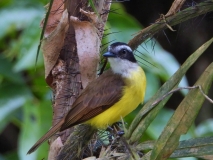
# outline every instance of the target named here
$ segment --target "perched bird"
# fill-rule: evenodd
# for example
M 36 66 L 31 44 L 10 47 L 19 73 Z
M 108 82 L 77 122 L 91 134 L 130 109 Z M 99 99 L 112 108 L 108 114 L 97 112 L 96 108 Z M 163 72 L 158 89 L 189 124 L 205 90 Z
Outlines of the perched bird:
M 54 126 L 42 137 L 34 144 L 28 152 L 29 154 L 36 150 L 43 142 L 47 140 L 56 133 L 81 123 L 85 123 L 99 129 L 103 129 L 114 123 L 124 117 L 135 109 L 144 99 L 145 92 L 146 86 L 146 78 L 144 72 L 140 66 L 138 65 L 131 48 L 127 44 L 118 42 L 111 44 L 108 48 L 108 52 L 102 55 L 108 58 L 111 68 L 96 79 L 88 84 L 87 86 L 78 97 L 65 117 Z

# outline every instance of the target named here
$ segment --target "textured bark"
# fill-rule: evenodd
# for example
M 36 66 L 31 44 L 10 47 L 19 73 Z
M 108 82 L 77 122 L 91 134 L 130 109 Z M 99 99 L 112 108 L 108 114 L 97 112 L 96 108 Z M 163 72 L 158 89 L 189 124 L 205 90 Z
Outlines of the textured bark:
M 97 54 L 99 55 L 100 43 L 103 35 L 104 29 L 105 24 L 107 19 L 111 3 L 104 0 L 97 0 L 93 2 L 96 9 L 95 12 L 89 12 L 93 10 L 90 8 L 83 8 L 79 11 L 82 13 L 81 17 L 74 16 L 70 17 L 71 22 L 74 27 L 76 36 L 75 38 L 77 42 L 77 49 L 79 57 L 82 84 L 85 88 L 89 81 L 92 81 L 96 76 L 98 63 L 100 57 L 95 55 Z M 75 132 L 72 133 L 67 140 L 64 147 L 61 150 L 57 158 L 61 160 L 64 159 L 81 159 L 82 156 L 87 144 L 92 137 L 96 130 L 90 126 L 79 126 L 75 127 Z M 89 41 L 92 41 L 93 44 L 88 45 Z M 85 47 L 84 51 L 79 50 L 83 47 Z M 82 142 L 81 137 L 85 138 Z M 89 32 L 91 32 L 89 37 L 88 34 Z M 80 34 L 83 36 L 79 38 Z M 95 30 L 98 33 L 94 33 Z M 85 40 L 86 37 L 89 40 Z
M 40 23 L 44 30 L 44 36 L 45 38 L 42 42 L 42 47 L 45 65 L 45 77 L 47 84 L 53 89 L 53 119 L 52 126 L 56 125 L 67 113 L 71 108 L 73 103 L 79 94 L 89 81 L 91 81 L 96 78 L 97 72 L 97 67 L 99 63 L 99 54 L 101 39 L 103 35 L 104 28 L 107 18 L 110 5 L 107 1 L 99 0 L 94 1 L 95 11 L 93 12 L 93 8 L 89 7 L 88 0 L 69 0 L 65 1 L 61 0 L 53 0 L 48 7 L 49 7 L 48 19 L 45 19 Z M 73 130 L 72 128 L 59 133 L 50 139 L 50 146 L 49 159 L 56 158 L 61 146 L 61 142 L 64 144 L 67 138 Z M 92 42 L 89 45 L 87 38 Z M 80 34 L 82 37 L 78 38 Z M 53 143 L 57 139 L 57 142 Z

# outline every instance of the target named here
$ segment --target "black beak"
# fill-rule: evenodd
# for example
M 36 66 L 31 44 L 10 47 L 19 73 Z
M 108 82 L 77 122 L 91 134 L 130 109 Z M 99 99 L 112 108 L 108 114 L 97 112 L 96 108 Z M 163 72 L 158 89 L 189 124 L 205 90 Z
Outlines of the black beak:
M 116 55 L 110 52 L 107 52 L 102 55 L 105 57 L 116 57 Z

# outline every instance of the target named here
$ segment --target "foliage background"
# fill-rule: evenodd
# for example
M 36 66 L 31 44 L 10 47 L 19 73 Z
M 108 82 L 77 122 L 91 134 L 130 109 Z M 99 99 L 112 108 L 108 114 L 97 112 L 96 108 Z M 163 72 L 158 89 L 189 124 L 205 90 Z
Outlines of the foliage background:
M 39 24 L 45 13 L 43 6 L 49 1 L 45 0 L 33 0 L 29 1 L 21 0 L 17 1 L 13 0 L 4 0 L 0 2 L 0 15 L 1 19 L 0 28 L 0 145 L 0 160 L 20 159 L 27 160 L 42 159 L 47 157 L 48 149 L 47 143 L 39 148 L 38 152 L 30 155 L 26 155 L 27 151 L 36 140 L 44 133 L 48 130 L 51 125 L 52 112 L 51 107 L 51 90 L 48 88 L 44 79 L 44 70 L 42 54 L 39 55 L 38 63 L 35 68 L 35 58 L 41 30 Z M 147 89 L 146 100 L 148 100 L 157 90 L 161 84 L 177 70 L 179 63 L 182 64 L 187 57 L 202 44 L 213 36 L 212 30 L 213 22 L 213 14 L 211 13 L 192 20 L 175 27 L 178 32 L 172 32 L 168 30 L 161 32 L 138 48 L 139 51 L 146 55 L 142 56 L 137 51 L 136 54 L 140 56 L 138 60 L 144 64 L 140 65 L 145 69 L 148 83 Z M 108 20 L 106 33 L 114 33 L 109 35 L 103 40 L 103 44 L 111 40 L 127 42 L 135 35 L 132 35 L 142 29 L 142 25 L 147 26 L 155 21 L 159 17 L 159 13 L 166 13 L 171 5 L 172 1 L 170 2 L 161 0 L 143 1 L 138 0 L 118 4 L 114 4 Z M 181 100 L 185 92 L 176 93 L 149 128 L 146 133 L 143 139 L 156 139 L 170 117 L 173 111 Z M 186 139 L 193 137 L 207 136 L 213 134 L 212 105 L 206 102 L 196 120 L 196 124 L 191 129 L 187 135 L 181 138 Z M 212 51 L 213 47 L 210 47 L 207 51 L 189 71 L 186 76 L 181 85 L 184 86 L 193 84 L 208 65 L 212 61 L 213 57 Z M 128 123 L 132 120 L 137 112 L 137 110 L 125 118 Z M 184 7 L 191 6 L 196 2 L 188 1 Z M 156 68 L 140 59 L 143 58 L 156 66 Z M 211 89 L 209 97 L 213 97 L 213 90 Z

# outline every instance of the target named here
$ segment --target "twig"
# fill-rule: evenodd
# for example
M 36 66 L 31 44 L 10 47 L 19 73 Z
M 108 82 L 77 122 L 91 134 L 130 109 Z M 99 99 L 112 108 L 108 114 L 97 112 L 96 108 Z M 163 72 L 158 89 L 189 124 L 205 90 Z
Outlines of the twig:
M 172 26 L 176 25 L 193 18 L 203 14 L 205 14 L 212 11 L 213 9 L 213 2 L 212 0 L 210 1 L 207 0 L 195 6 L 190 7 L 181 11 L 178 13 L 168 17 L 166 15 L 167 19 L 167 22 Z M 137 33 L 137 34 L 134 38 L 129 41 L 128 45 L 134 50 L 142 43 L 151 37 L 152 37 L 157 33 L 162 30 L 167 28 L 166 22 L 165 24 L 163 20 L 160 21 L 151 25 Z
M 171 94 L 173 94 L 175 92 L 185 89 L 190 89 L 188 90 L 193 89 L 199 88 L 200 91 L 205 98 L 211 103 L 213 103 L 213 100 L 206 95 L 203 91 L 200 85 L 195 85 L 197 86 L 187 87 L 180 87 L 173 90 L 172 90 L 160 98 L 154 102 L 151 106 L 153 106 L 157 104 L 165 98 Z
M 160 17 L 160 19 L 161 17 L 168 28 L 169 29 L 174 32 L 177 30 L 175 30 L 169 25 L 167 20 L 166 19 L 165 15 L 161 14 Z

